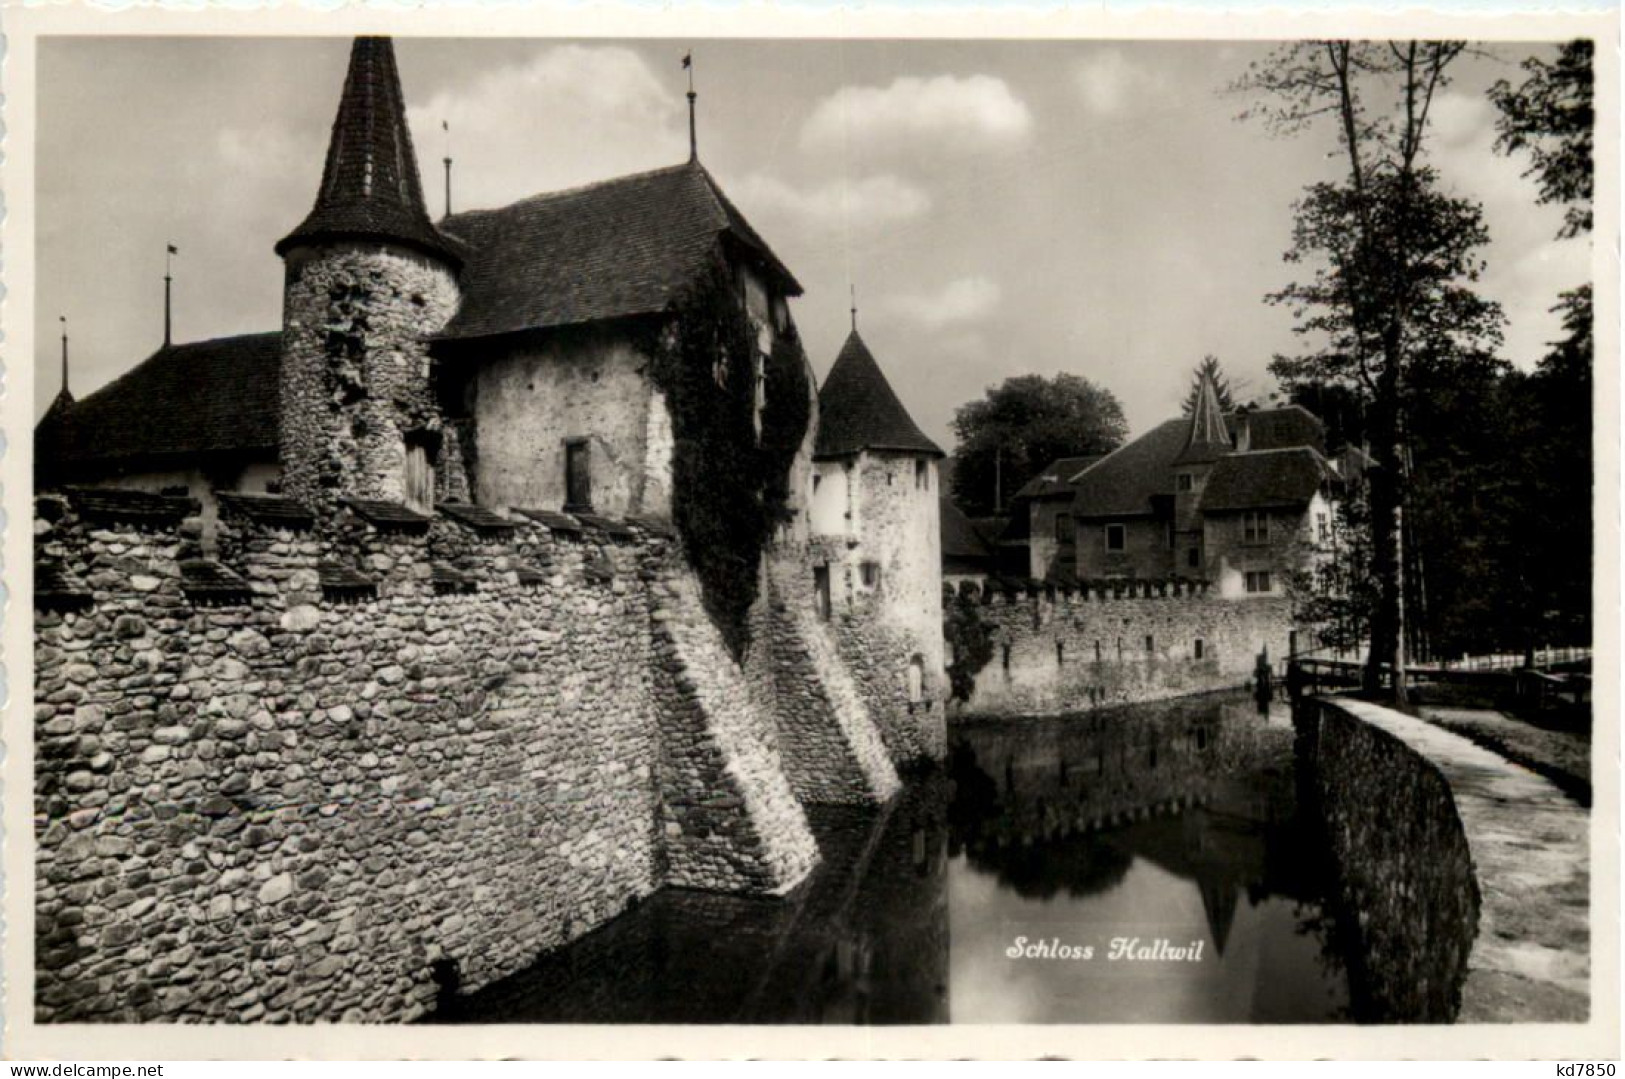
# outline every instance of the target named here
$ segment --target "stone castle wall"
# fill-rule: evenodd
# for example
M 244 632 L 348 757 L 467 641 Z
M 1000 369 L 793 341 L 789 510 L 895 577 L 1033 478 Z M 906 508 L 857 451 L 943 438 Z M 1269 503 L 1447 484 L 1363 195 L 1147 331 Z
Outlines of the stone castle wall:
M 399 502 L 406 496 L 406 435 L 417 432 L 443 438 L 438 412 L 430 393 L 428 341 L 455 312 L 459 298 L 455 277 L 446 265 L 397 247 L 360 243 L 293 250 L 287 260 L 279 417 L 283 491 L 310 505 L 329 505 L 340 493 Z M 466 476 L 454 440 L 436 447 L 437 478 L 444 486 L 438 497 L 467 499 Z
M 1008 591 L 990 583 L 980 593 L 980 617 L 993 643 L 992 658 L 975 675 L 975 689 L 962 710 L 967 715 L 1024 715 L 1088 709 L 1174 697 L 1242 685 L 1251 678 L 1257 655 L 1267 648 L 1272 662 L 1287 657 L 1293 629 L 1290 601 L 1283 597 L 1225 600 L 1202 586 L 1172 581 L 1124 581 L 1105 586 L 1041 587 Z
M 827 666 L 832 649 L 799 619 L 760 617 L 777 626 L 743 670 L 726 655 L 675 542 L 658 526 L 551 518 L 554 527 L 443 513 L 432 520 L 373 520 L 347 509 L 315 529 L 284 499 L 229 499 L 218 526 L 218 561 L 200 560 L 199 522 L 157 495 L 137 514 L 120 498 L 44 496 L 36 528 L 36 728 L 37 1016 L 41 1021 L 392 1020 L 423 1014 L 449 979 L 468 991 L 511 973 L 666 884 L 757 894 L 792 888 L 817 859 L 802 802 L 880 800 L 895 781 L 847 687 L 825 709 L 796 714 L 805 734 L 789 746 L 782 717 L 761 708 L 765 669 L 793 679 Z

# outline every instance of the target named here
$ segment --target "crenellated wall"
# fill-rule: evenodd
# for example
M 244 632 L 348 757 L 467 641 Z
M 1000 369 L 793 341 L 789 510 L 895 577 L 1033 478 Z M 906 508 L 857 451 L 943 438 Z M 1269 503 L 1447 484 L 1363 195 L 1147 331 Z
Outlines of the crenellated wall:
M 1272 661 L 1287 657 L 1293 629 L 1290 601 L 1283 597 L 1225 600 L 1201 584 L 1177 580 L 1121 580 L 1067 587 L 1037 585 L 1007 588 L 991 582 L 971 595 L 981 601 L 980 617 L 992 644 L 992 657 L 975 675 L 974 691 L 961 710 L 968 715 L 1026 715 L 1078 710 L 1173 697 L 1242 685 L 1251 679 L 1257 655 L 1267 648 Z
M 726 653 L 676 541 L 660 525 L 538 513 L 506 519 L 470 506 L 445 506 L 431 519 L 382 503 L 352 503 L 321 523 L 286 498 L 222 495 L 214 558 L 203 559 L 196 502 L 138 492 L 81 491 L 39 499 L 36 580 L 37 1017 L 42 1021 L 371 1021 L 412 1018 L 432 1006 L 440 983 L 475 990 L 596 926 L 665 884 L 754 894 L 783 892 L 802 879 L 818 857 L 802 802 L 883 800 L 896 780 L 850 684 L 802 714 L 792 770 L 780 714 L 763 709 L 764 679 L 827 676 L 832 648 L 801 618 L 759 615 L 776 628 L 742 668 Z

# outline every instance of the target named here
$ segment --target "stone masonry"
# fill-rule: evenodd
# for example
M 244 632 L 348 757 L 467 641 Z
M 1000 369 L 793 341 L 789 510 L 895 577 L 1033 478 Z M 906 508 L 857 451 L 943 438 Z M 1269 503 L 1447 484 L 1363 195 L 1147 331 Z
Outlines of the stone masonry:
M 782 681 L 830 658 L 794 619 L 743 670 L 728 657 L 675 542 L 663 528 L 543 514 L 509 520 L 464 505 L 425 518 L 358 504 L 323 524 L 286 498 L 235 496 L 223 502 L 215 560 L 202 559 L 195 502 L 139 495 L 170 515 L 131 514 L 77 492 L 39 499 L 36 649 L 37 1018 L 42 1021 L 386 1021 L 423 1015 L 448 977 L 468 991 L 520 969 L 665 885 L 761 894 L 793 888 L 818 858 L 802 801 L 878 801 L 896 785 L 848 685 L 801 722 L 833 725 L 793 743 L 801 772 L 787 765 L 777 716 L 760 708 L 764 664 Z
M 1087 709 L 1175 697 L 1242 685 L 1251 678 L 1257 655 L 1267 648 L 1272 661 L 1286 658 L 1293 628 L 1290 601 L 1284 598 L 1222 599 L 1202 585 L 1179 581 L 1124 580 L 1098 585 L 1004 589 L 990 582 L 981 592 L 981 619 L 991 629 L 993 657 L 975 676 L 975 689 L 962 711 L 970 715 L 1028 715 Z

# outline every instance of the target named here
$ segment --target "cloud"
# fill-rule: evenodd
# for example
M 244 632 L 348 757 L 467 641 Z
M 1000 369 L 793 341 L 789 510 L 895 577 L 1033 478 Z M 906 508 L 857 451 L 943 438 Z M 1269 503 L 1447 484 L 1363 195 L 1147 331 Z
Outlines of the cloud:
M 1172 87 L 1165 74 L 1158 69 L 1135 62 L 1118 49 L 1112 48 L 1093 52 L 1076 66 L 1073 73 L 1074 82 L 1088 109 L 1099 117 L 1117 115 L 1131 105 L 1143 107 L 1146 103 L 1160 103 L 1172 99 Z
M 986 317 L 996 309 L 1003 295 L 996 282 L 980 275 L 953 280 L 936 294 L 912 293 L 892 296 L 883 303 L 886 309 L 925 328 L 935 330 L 977 321 Z
M 1484 95 L 1455 92 L 1447 92 L 1436 97 L 1430 109 L 1431 136 L 1435 147 L 1447 151 L 1468 149 L 1481 153 L 1493 144 L 1496 113 L 1493 103 Z
M 421 165 L 427 174 L 448 145 L 440 124 L 450 122 L 449 149 L 456 162 L 453 185 L 458 208 L 501 205 L 532 194 L 674 163 L 686 148 L 680 97 L 659 80 L 638 53 L 624 47 L 564 45 L 544 48 L 527 62 L 493 68 L 407 111 Z
M 918 149 L 970 151 L 1020 144 L 1030 135 L 1034 121 L 1026 105 L 1002 79 L 982 74 L 963 77 L 945 75 L 926 78 L 903 75 L 886 87 L 848 86 L 819 101 L 800 130 L 801 147 L 810 153 L 839 150 L 850 144 L 905 153 Z
M 862 231 L 891 225 L 920 216 L 931 207 L 931 198 L 925 191 L 893 175 L 885 174 L 865 177 L 852 182 L 837 180 L 810 187 L 797 187 L 778 178 L 761 173 L 752 173 L 742 179 L 734 189 L 735 200 L 753 216 L 758 212 L 765 218 L 777 217 L 788 218 L 797 227 L 809 230 L 849 229 Z

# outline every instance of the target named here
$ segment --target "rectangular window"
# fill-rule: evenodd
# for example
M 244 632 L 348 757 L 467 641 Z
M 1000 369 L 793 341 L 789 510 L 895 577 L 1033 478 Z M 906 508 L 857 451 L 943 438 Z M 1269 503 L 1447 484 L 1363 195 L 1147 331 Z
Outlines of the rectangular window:
M 564 508 L 565 512 L 592 512 L 590 472 L 589 443 L 584 439 L 568 441 L 565 446 L 566 496 Z
M 1194 640 L 1193 659 L 1200 660 L 1204 658 L 1204 642 L 1201 638 Z
M 880 566 L 877 562 L 866 561 L 861 564 L 861 575 L 864 586 L 870 588 L 876 587 L 880 579 Z
M 1243 526 L 1243 542 L 1250 544 L 1260 544 L 1267 543 L 1269 539 L 1269 518 L 1268 513 L 1249 511 L 1242 514 Z
M 1196 548 L 1189 548 L 1187 554 L 1187 565 L 1192 568 L 1199 568 L 1201 563 L 1200 549 Z
M 917 460 L 914 465 L 915 473 L 915 485 L 918 490 L 929 490 L 929 467 L 928 462 L 921 460 Z
M 1260 571 L 1246 571 L 1245 576 L 1245 588 L 1248 593 L 1267 593 L 1271 591 L 1271 580 L 1270 571 L 1262 570 Z
M 1126 550 L 1126 526 L 1122 524 L 1107 524 L 1105 528 L 1105 538 L 1106 550 L 1120 552 Z
M 1177 491 L 1182 492 L 1190 492 L 1193 488 L 1193 475 L 1189 473 L 1179 473 L 1177 476 Z
M 1154 641 L 1154 636 L 1148 634 L 1145 638 L 1145 649 L 1148 654 L 1154 654 L 1155 650 Z
M 830 570 L 828 565 L 821 565 L 814 568 L 816 606 L 819 619 L 826 622 L 830 620 L 832 611 L 830 584 Z
M 1317 511 L 1316 516 L 1316 528 L 1318 541 L 1324 543 L 1328 542 L 1330 538 L 1330 527 L 1327 513 L 1323 511 Z
M 1058 666 L 1064 665 L 1064 646 L 1063 642 L 1057 641 L 1055 645 L 1056 660 Z
M 1074 541 L 1073 517 L 1069 514 L 1063 513 L 1057 515 L 1055 519 L 1055 540 L 1060 543 L 1070 543 Z

